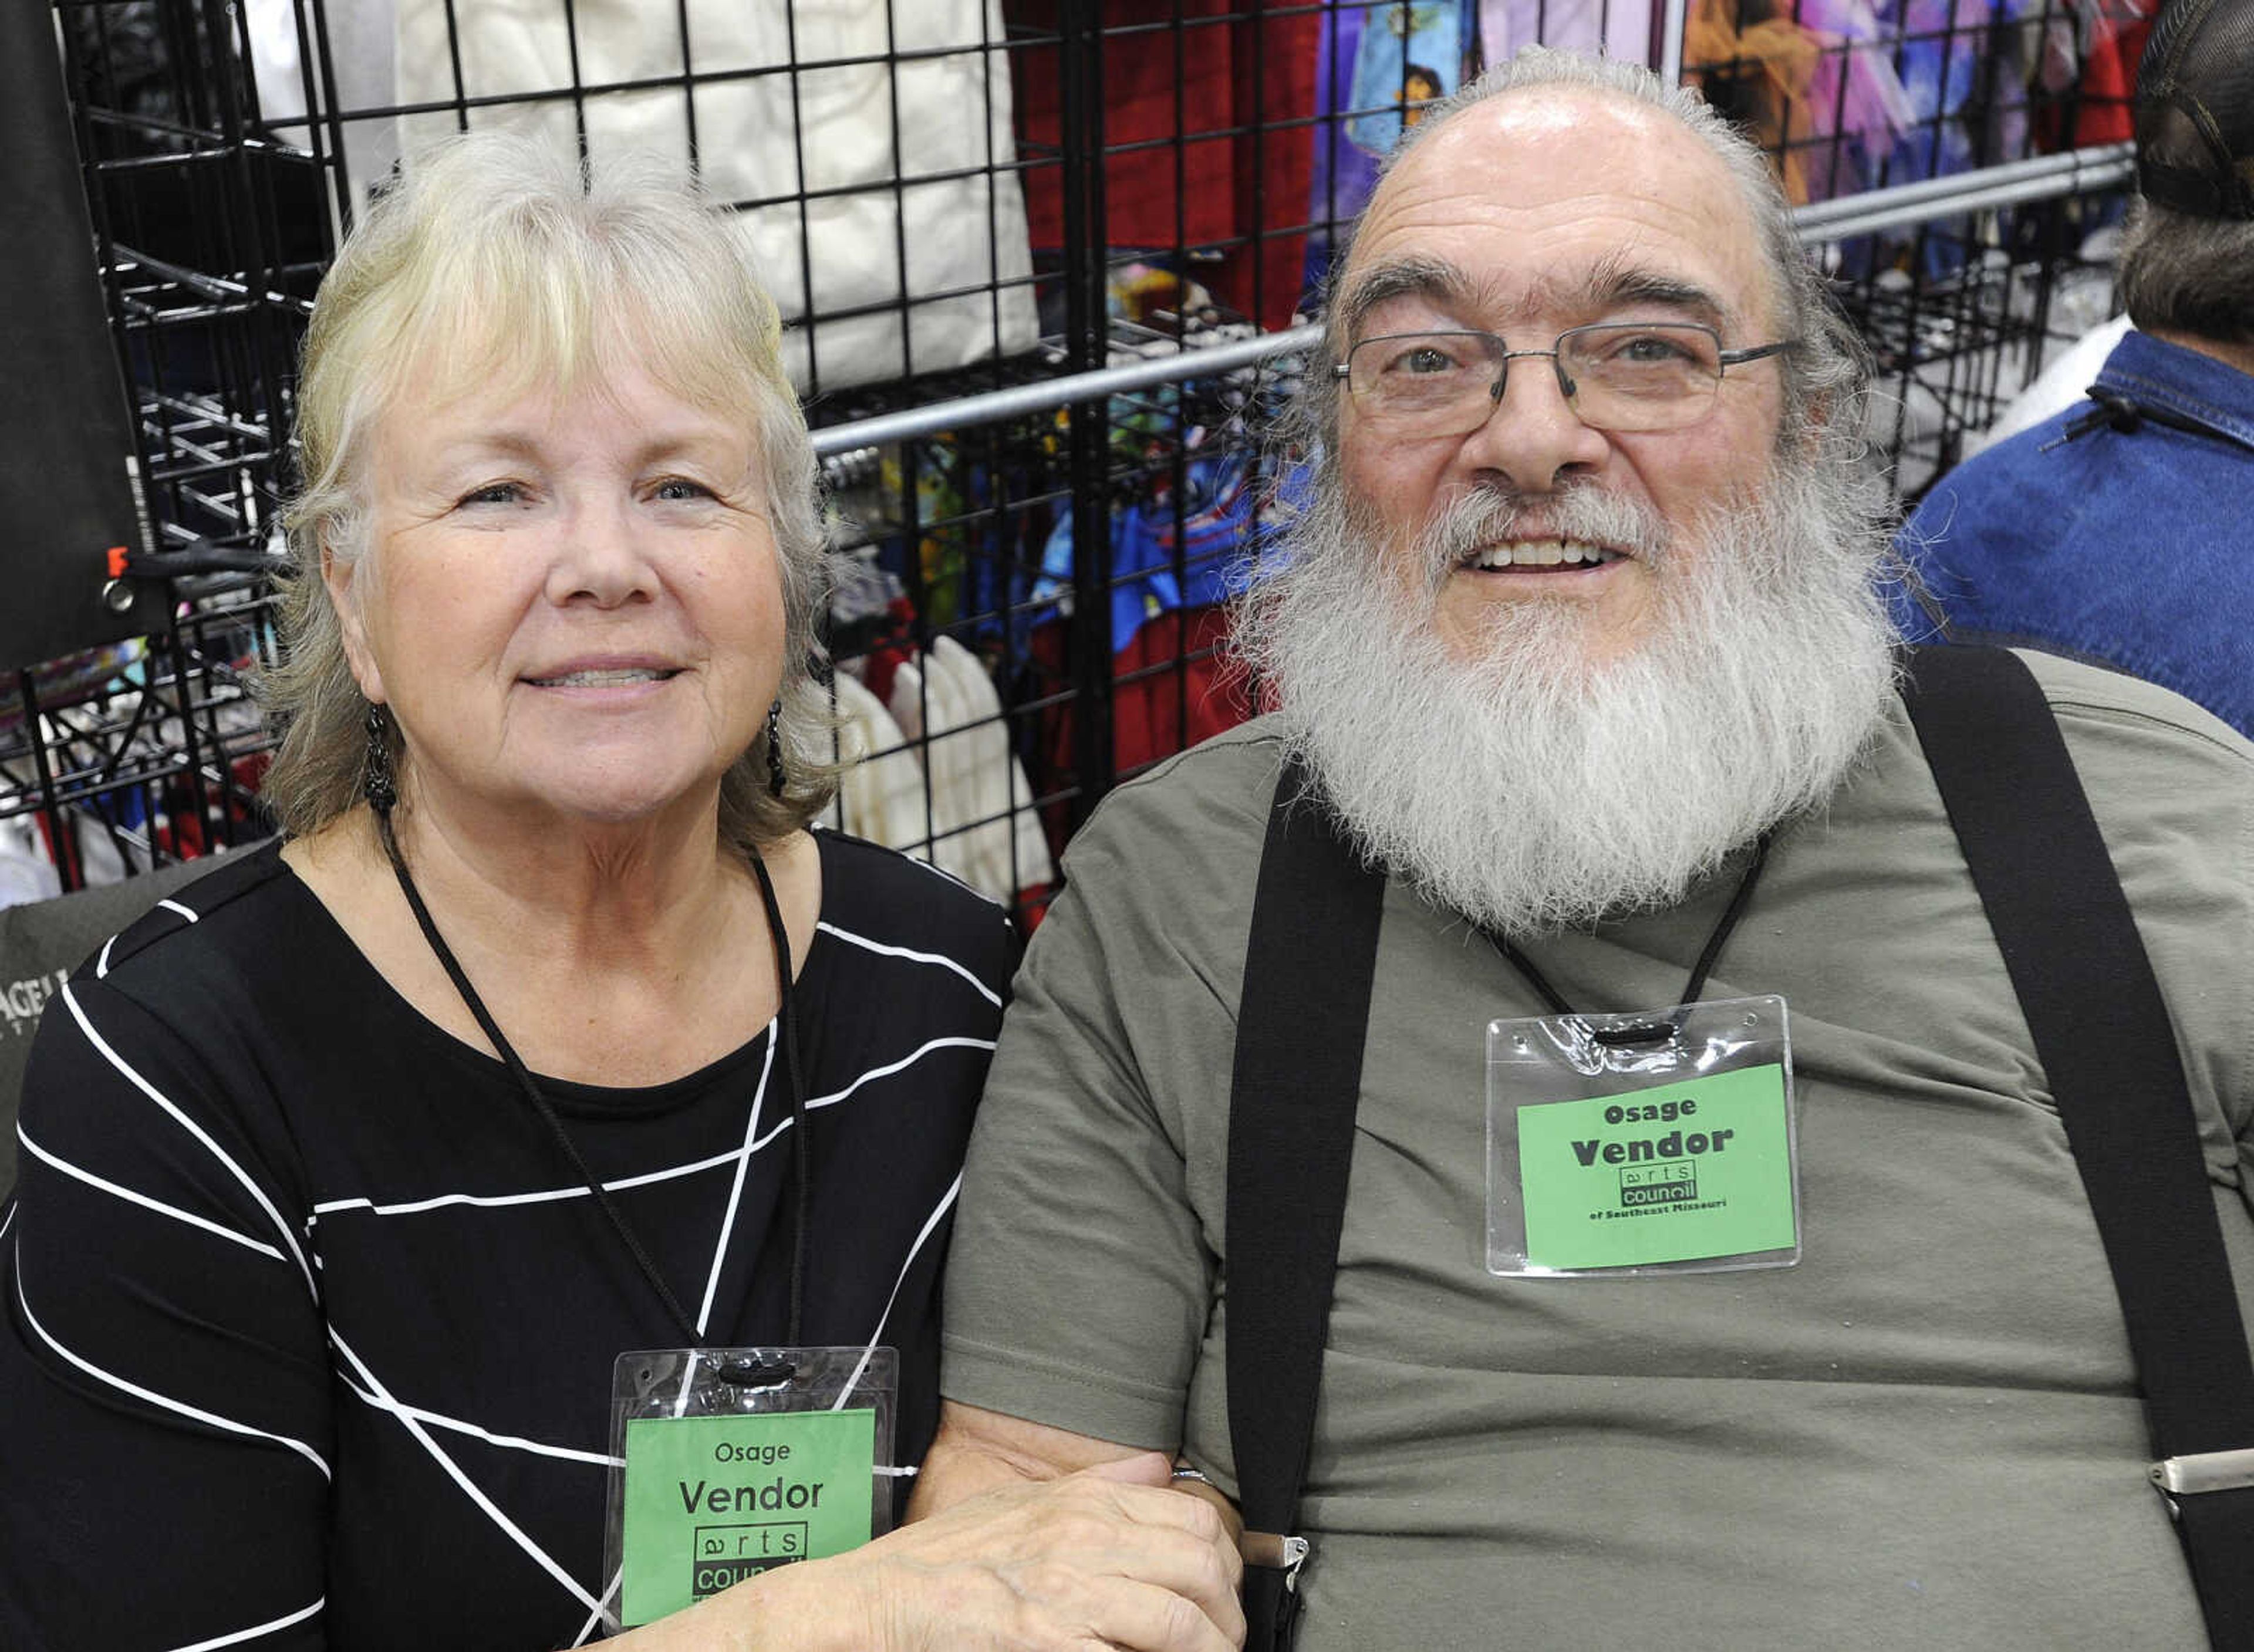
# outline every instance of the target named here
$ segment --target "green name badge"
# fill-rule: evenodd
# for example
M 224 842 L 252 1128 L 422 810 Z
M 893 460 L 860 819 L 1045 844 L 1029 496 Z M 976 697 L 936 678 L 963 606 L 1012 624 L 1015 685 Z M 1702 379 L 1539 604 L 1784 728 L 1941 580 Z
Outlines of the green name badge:
M 1519 1186 L 1524 1217 L 1526 1264 L 1530 1270 L 1561 1271 L 1637 1268 L 1797 1250 L 1795 1179 L 1784 1068 L 1771 1062 L 1597 1098 L 1523 1105 L 1516 1110 Z
M 626 1625 L 640 1625 L 676 1612 L 775 1565 L 843 1553 L 872 1536 L 872 1484 L 877 1460 L 876 1411 L 867 1409 L 630 1419 L 625 1424 L 620 1613 Z

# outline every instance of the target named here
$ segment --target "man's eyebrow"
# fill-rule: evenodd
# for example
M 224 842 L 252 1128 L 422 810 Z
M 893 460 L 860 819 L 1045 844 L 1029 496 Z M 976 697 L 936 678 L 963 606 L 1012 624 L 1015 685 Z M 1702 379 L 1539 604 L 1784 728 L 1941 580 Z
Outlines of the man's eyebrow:
M 1730 309 L 1712 290 L 1676 276 L 1628 262 L 1623 257 L 1604 261 L 1582 284 L 1581 300 L 1592 313 L 1647 305 L 1686 312 L 1720 330 L 1732 319 Z
M 1626 252 L 1606 258 L 1581 279 L 1551 285 L 1548 302 L 1594 315 L 1645 305 L 1688 313 L 1720 331 L 1734 320 L 1732 310 L 1713 290 L 1684 277 L 1633 262 Z M 1436 299 L 1443 307 L 1461 310 L 1475 303 L 1474 283 L 1462 269 L 1441 260 L 1410 255 L 1355 275 L 1334 304 L 1334 324 L 1344 340 L 1356 339 L 1369 312 L 1392 299 L 1406 297 Z
M 1347 288 L 1335 311 L 1337 323 L 1347 339 L 1355 338 L 1368 313 L 1387 301 L 1404 297 L 1433 298 L 1447 302 L 1462 302 L 1469 284 L 1461 270 L 1437 259 L 1410 256 L 1357 274 Z

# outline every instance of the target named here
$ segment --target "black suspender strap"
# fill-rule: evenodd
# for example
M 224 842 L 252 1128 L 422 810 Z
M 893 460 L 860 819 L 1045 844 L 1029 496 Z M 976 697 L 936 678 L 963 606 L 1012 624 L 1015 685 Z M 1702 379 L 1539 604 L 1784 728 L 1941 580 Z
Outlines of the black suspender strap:
M 2152 1475 L 2174 1509 L 2212 1642 L 2219 1648 L 2254 1647 L 2254 1372 L 2185 1080 L 2166 1010 L 2109 855 L 2041 690 L 2023 662 L 2002 648 L 1914 649 L 1907 702 L 2050 1083 L 2114 1273 L 2158 1457 Z
M 1289 1645 L 1298 1606 L 1296 1575 L 1307 1547 L 1292 1530 L 1310 1448 L 1347 1189 L 1384 886 L 1382 873 L 1362 865 L 1301 766 L 1284 764 L 1269 822 L 1251 920 L 1235 1050 L 1226 1189 L 1227 1399 L 1248 1559 L 1244 1586 L 1249 1652 L 1278 1652 Z

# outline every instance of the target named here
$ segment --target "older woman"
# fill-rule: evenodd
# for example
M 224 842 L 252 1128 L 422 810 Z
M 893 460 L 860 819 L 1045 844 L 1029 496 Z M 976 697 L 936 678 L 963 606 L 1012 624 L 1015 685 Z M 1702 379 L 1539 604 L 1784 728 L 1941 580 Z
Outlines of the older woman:
M 222 868 L 102 949 L 49 1014 L 26 1085 L 22 1186 L 0 1220 L 0 1645 L 54 1648 L 556 1647 L 618 1628 L 604 1545 L 614 1361 L 631 1349 L 888 1345 L 899 1351 L 897 1462 L 920 1457 L 935 1416 L 935 1280 L 962 1146 L 1014 955 L 1004 914 L 939 874 L 869 845 L 805 829 L 829 794 L 824 700 L 806 673 L 826 573 L 808 439 L 776 358 L 777 318 L 724 220 L 677 189 L 629 172 L 592 182 L 514 139 L 468 138 L 427 161 L 358 227 L 322 287 L 298 393 L 304 488 L 294 508 L 288 662 L 269 686 L 286 733 L 267 787 L 286 841 Z M 981 1501 L 842 1554 L 760 1572 L 618 1642 L 657 1646 L 1081 1644 L 1219 1648 L 1237 1633 L 1231 1554 L 1208 1508 L 1170 1490 L 1156 1459 Z

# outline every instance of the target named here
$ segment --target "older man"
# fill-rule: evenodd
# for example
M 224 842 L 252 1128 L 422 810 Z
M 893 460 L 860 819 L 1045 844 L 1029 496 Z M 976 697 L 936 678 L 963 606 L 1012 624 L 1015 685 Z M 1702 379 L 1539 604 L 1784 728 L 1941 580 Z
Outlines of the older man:
M 2254 494 L 2254 0 L 2176 0 L 2163 10 L 2140 63 L 2137 127 L 2139 188 L 2120 260 L 2120 293 L 2133 325 L 2097 369 L 2086 400 L 1978 454 L 1937 483 L 1902 534 L 1906 550 L 1921 562 L 1928 598 L 1953 636 L 2024 642 L 2104 662 L 2182 693 L 2254 736 L 2254 566 L 2250 564 L 2245 501 Z M 1909 635 L 1933 629 L 1905 594 L 1898 602 Z
M 1231 1368 L 1279 1361 L 1269 1338 L 1236 1334 L 1332 1259 L 1320 1221 L 1256 1291 L 1231 1200 L 1231 1086 L 1281 1098 L 1276 1160 L 1291 1166 L 1294 1099 L 1361 1073 L 1312 1431 L 1294 1524 L 1299 1647 L 2179 1647 L 2200 1642 L 2202 1613 L 2160 1496 L 2119 1297 L 2012 980 L 1900 698 L 1876 582 L 1885 537 L 1840 432 L 1856 429 L 1853 346 L 1824 307 L 1760 159 L 1701 106 L 1630 68 L 1536 53 L 1437 107 L 1381 184 L 1339 281 L 1311 415 L 1323 452 L 1319 496 L 1245 614 L 1245 642 L 1282 709 L 1118 790 L 1072 848 L 1069 887 L 1030 948 L 975 1140 L 951 1264 L 942 1436 L 924 1472 L 926 1507 L 1009 1475 L 1045 1476 L 1155 1447 L 1234 1494 L 1269 1378 L 1230 1398 Z M 2173 1018 L 2204 1158 L 2183 1125 L 2191 1184 L 2251 1278 L 2254 751 L 2199 710 L 2147 685 L 2040 658 L 2032 663 L 2112 852 Z M 1282 787 L 1384 876 L 1367 1007 L 1340 1043 L 1327 977 L 1355 969 L 1354 947 L 1249 943 Z M 1270 967 L 1311 990 L 1303 1024 L 1270 1001 Z

